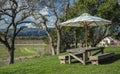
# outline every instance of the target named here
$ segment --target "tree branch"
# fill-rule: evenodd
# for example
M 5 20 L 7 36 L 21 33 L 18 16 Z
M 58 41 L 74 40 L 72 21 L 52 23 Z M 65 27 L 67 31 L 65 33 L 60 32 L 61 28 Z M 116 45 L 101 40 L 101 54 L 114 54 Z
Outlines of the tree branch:
M 30 11 L 29 13 L 25 13 L 22 15 L 20 20 L 16 22 L 16 25 L 18 25 L 22 23 L 22 21 L 29 17 L 31 15 Z
M 12 17 L 12 15 L 11 15 L 5 11 L 3 10 L 5 9 L 1 10 L 0 11 L 0 15 L 6 15 L 10 17 Z
M 20 28 L 16 33 L 17 36 L 19 32 L 24 29 L 28 27 L 25 26 L 24 26 L 20 27 Z

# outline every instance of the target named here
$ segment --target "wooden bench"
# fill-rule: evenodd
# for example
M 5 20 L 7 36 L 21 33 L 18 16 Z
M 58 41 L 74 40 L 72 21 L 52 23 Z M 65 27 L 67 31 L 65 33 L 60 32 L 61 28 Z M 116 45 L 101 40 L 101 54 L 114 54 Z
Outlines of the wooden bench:
M 89 61 L 90 60 L 92 64 L 94 64 L 98 65 L 100 60 L 102 60 L 115 56 L 115 53 L 111 52 L 112 53 L 106 53 L 98 55 L 92 56 L 89 57 Z
M 68 61 L 68 55 L 61 55 L 63 56 L 58 56 L 59 61 L 60 59 L 60 64 L 65 64 L 66 62 L 67 59 Z

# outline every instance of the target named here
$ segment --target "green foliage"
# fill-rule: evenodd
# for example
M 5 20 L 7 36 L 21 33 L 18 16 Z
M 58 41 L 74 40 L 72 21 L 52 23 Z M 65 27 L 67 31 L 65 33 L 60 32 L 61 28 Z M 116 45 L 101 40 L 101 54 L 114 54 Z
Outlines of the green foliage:
M 75 40 L 74 37 L 74 32 L 73 32 L 69 30 L 65 31 L 61 34 L 63 34 L 62 39 L 62 46 L 65 46 L 66 49 L 68 49 L 72 47 L 71 45 L 73 44 Z
M 89 27 L 88 29 L 89 33 L 88 33 L 89 35 L 87 41 L 88 41 L 88 45 L 96 46 L 104 37 L 111 36 L 117 39 L 120 39 L 120 35 L 119 37 L 120 32 L 119 27 L 120 29 L 120 21 L 119 23 L 120 19 L 119 20 L 120 16 L 120 5 L 118 5 L 117 0 L 79 0 L 77 1 L 71 6 L 67 9 L 67 13 L 66 17 L 68 17 L 65 19 L 70 19 L 76 17 L 77 17 L 83 13 L 87 13 L 86 12 L 91 14 L 92 15 L 96 15 L 98 16 L 112 21 L 112 24 L 108 26 L 104 26 L 102 27 L 100 26 L 98 30 L 98 27 Z M 83 32 L 84 34 L 84 30 L 80 30 L 82 31 L 78 33 L 80 34 L 76 34 L 81 36 L 78 36 L 81 38 L 79 39 L 83 41 L 81 42 L 85 42 L 84 36 Z M 74 31 L 78 29 L 80 28 L 72 29 L 72 27 L 69 27 L 70 30 L 70 28 Z
M 117 0 L 104 0 L 104 2 L 100 2 L 97 9 L 98 13 L 97 12 L 98 16 L 102 16 L 101 17 L 111 20 L 114 24 L 114 22 L 119 22 L 118 19 L 119 19 L 120 11 L 119 12 L 120 8 L 120 5 L 118 5 Z
M 111 35 L 109 35 L 117 39 L 120 39 L 120 34 L 119 36 L 120 32 L 120 29 L 119 31 L 120 25 L 120 21 L 119 23 L 120 19 L 119 20 L 120 16 L 120 10 L 119 12 L 120 8 L 120 4 L 119 6 L 117 0 L 104 0 L 104 1 L 100 3 L 98 9 L 97 8 L 98 14 L 97 12 L 98 16 L 100 16 L 104 18 L 108 19 L 112 21 L 112 25 L 110 25 L 109 33 L 110 31 L 111 33 Z
M 46 36 L 45 36 L 41 38 L 45 44 L 49 44 L 49 38 Z
M 60 64 L 58 58 L 57 54 L 56 56 L 51 56 L 43 57 L 31 60 L 24 62 L 19 63 L 11 65 L 0 67 L 0 74 L 119 74 L 120 72 L 120 59 L 119 61 L 120 55 L 119 56 L 120 52 L 120 47 L 109 47 L 105 48 L 106 53 L 107 52 L 111 52 L 112 51 L 118 54 L 114 57 L 117 60 L 113 61 L 106 61 L 106 63 L 99 65 L 90 65 L 92 64 L 85 65 L 78 63 L 80 62 L 69 64 Z
M 78 47 L 74 44 L 76 43 L 76 44 L 82 40 L 84 40 L 84 34 L 83 30 L 85 30 L 81 27 L 73 27 L 65 26 L 63 27 L 62 28 L 62 47 L 65 46 L 65 49 L 76 47 Z
M 92 14 L 93 14 L 97 11 L 95 10 L 96 8 L 96 4 L 99 2 L 96 0 L 77 0 L 79 1 L 75 3 L 75 8 L 76 6 L 79 14 L 86 13 L 86 12 Z
M 75 9 L 73 10 L 72 10 L 74 15 L 75 12 L 78 17 L 77 13 L 78 15 L 79 13 L 79 15 L 83 13 L 87 13 L 86 12 L 91 14 L 92 15 L 97 15 L 103 18 L 105 18 L 111 20 L 114 25 L 116 25 L 113 23 L 120 24 L 119 20 L 120 21 L 119 17 L 120 19 L 119 15 L 120 17 L 120 10 L 119 12 L 120 8 L 120 4 L 119 6 L 117 0 L 79 0 L 75 3 L 74 2 L 74 6 L 70 7 Z M 71 9 L 70 11 L 71 12 L 70 15 L 72 15 Z M 76 17 L 75 15 L 74 17 Z

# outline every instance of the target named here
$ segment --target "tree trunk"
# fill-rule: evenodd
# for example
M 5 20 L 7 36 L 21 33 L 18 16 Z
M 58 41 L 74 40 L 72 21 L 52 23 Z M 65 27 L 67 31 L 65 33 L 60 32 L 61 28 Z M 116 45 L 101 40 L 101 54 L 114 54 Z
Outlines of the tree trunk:
M 46 25 L 45 26 L 45 30 L 49 38 L 49 43 L 51 48 L 52 54 L 53 55 L 55 55 L 55 50 L 53 41 L 52 37 L 48 31 L 48 29 Z
M 75 48 L 77 48 L 78 44 L 77 40 L 75 40 Z
M 52 55 L 55 55 L 55 51 L 53 41 L 51 36 L 48 36 L 50 40 L 50 44 L 52 53 Z
M 9 49 L 9 58 L 10 56 L 9 64 L 14 64 L 14 48 L 10 48 L 12 49 Z
M 57 46 L 56 53 L 59 54 L 60 53 L 61 43 L 61 34 L 60 29 L 57 29 Z
M 75 34 L 74 32 L 75 36 L 75 47 L 76 49 L 78 44 L 77 39 L 77 32 L 75 31 L 74 30 Z

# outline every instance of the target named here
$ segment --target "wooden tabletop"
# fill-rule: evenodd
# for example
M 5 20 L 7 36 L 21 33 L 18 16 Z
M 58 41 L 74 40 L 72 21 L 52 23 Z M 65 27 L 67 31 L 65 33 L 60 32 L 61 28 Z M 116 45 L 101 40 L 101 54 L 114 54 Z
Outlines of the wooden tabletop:
M 101 50 L 102 49 L 103 51 L 104 47 L 89 47 L 87 48 L 78 48 L 68 49 L 67 52 L 81 52 L 88 51 Z

